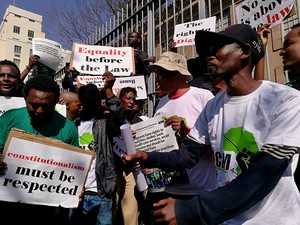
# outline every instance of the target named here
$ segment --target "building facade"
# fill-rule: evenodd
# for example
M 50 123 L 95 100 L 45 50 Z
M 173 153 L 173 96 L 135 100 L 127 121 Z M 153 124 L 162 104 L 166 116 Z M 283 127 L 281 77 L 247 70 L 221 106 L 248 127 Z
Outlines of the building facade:
M 42 32 L 42 16 L 19 8 L 11 5 L 6 9 L 0 27 L 0 59 L 7 59 L 12 61 L 23 71 L 28 64 L 29 58 L 32 54 L 32 38 L 38 37 L 41 38 L 45 38 L 45 33 Z
M 42 16 L 38 14 L 22 9 L 12 5 L 9 5 L 4 14 L 0 27 L 0 60 L 7 59 L 13 61 L 19 68 L 21 72 L 25 69 L 28 64 L 29 58 L 32 54 L 32 38 L 46 38 L 46 34 L 42 30 Z M 58 71 L 59 70 L 64 67 L 66 62 L 69 62 L 71 53 L 72 52 L 63 48 L 61 57 L 61 61 L 58 67 Z M 36 69 L 33 69 L 27 78 L 35 74 Z

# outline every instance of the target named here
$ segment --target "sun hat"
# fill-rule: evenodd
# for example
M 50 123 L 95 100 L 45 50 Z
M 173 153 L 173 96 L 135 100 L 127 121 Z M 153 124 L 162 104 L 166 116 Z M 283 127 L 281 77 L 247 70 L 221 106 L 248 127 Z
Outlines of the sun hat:
M 251 47 L 253 62 L 254 65 L 256 65 L 264 55 L 264 51 L 263 49 L 262 42 L 259 37 L 257 33 L 251 26 L 244 24 L 236 24 L 226 28 L 225 30 L 219 32 L 215 32 L 200 30 L 196 32 L 195 38 L 195 42 L 196 48 L 199 53 L 207 54 L 210 47 L 215 45 L 219 43 L 237 43 L 242 45 L 249 44 Z
M 193 78 L 190 72 L 188 71 L 187 66 L 187 62 L 186 58 L 182 55 L 178 53 L 170 52 L 164 52 L 161 56 L 158 61 L 150 65 L 149 66 L 150 70 L 151 70 L 156 73 L 157 69 L 161 68 L 165 69 L 169 71 L 177 71 L 183 75 L 186 76 L 186 80 L 189 81 Z

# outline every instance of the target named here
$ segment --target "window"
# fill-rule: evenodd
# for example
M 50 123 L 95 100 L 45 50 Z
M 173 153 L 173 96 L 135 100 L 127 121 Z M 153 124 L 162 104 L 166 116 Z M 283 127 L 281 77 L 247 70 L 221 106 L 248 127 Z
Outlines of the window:
M 20 59 L 15 59 L 14 57 L 13 61 L 19 68 L 20 65 Z
M 16 14 L 15 13 L 15 17 L 21 18 L 21 16 Z
M 14 48 L 14 53 L 21 54 L 21 46 L 19 46 L 15 45 Z
M 35 20 L 29 19 L 30 22 L 35 22 Z
M 34 31 L 30 30 L 28 30 L 28 36 L 29 38 L 33 38 L 34 36 Z
M 16 26 L 14 26 L 13 29 L 13 33 L 20 34 L 20 27 Z

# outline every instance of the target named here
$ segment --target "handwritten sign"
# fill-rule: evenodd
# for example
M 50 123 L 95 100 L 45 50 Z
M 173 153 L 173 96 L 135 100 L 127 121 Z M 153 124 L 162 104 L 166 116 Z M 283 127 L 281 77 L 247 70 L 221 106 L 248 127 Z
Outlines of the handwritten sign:
M 113 87 L 113 91 L 116 96 L 123 87 L 132 87 L 136 89 L 137 91 L 137 95 L 136 100 L 142 99 L 146 99 L 147 98 L 147 94 L 146 89 L 145 80 L 144 76 L 131 76 L 129 77 L 116 77 L 116 80 Z M 94 84 L 99 88 L 105 87 L 104 86 L 104 82 L 102 76 L 78 76 L 77 78 L 79 83 L 84 84 Z
M 175 27 L 173 40 L 176 42 L 176 47 L 192 45 L 196 44 L 195 43 L 194 41 L 195 35 L 198 30 L 215 31 L 216 23 L 216 16 L 204 19 L 185 23 L 176 25 Z
M 270 23 L 271 24 L 270 28 L 274 27 L 275 25 L 280 24 L 283 20 L 290 12 L 295 1 L 296 0 L 271 0 L 267 1 L 253 0 L 246 0 L 236 7 L 236 14 L 238 23 L 251 25 L 256 31 L 258 27 L 264 24 Z
M 42 38 L 33 38 L 32 43 L 32 51 L 34 55 L 38 55 L 40 57 L 39 62 L 40 62 L 45 65 L 54 70 L 57 71 L 59 63 L 60 63 L 62 51 L 62 45 L 57 42 L 48 39 Z
M 77 43 L 74 43 L 70 62 L 70 66 L 75 68 L 79 72 L 84 74 L 99 75 L 103 75 L 107 71 L 111 72 L 116 76 L 129 76 L 133 73 L 135 73 L 135 69 L 134 56 L 133 48 L 129 47 L 113 47 L 93 45 L 85 45 Z
M 50 138 L 40 137 L 18 130 L 13 129 L 10 133 L 4 149 L 4 157 L 3 161 L 7 163 L 8 167 L 5 175 L 0 176 L 0 199 L 4 201 L 17 202 L 41 205 L 58 206 L 60 205 L 67 208 L 77 207 L 79 199 L 78 196 L 82 190 L 93 155 L 93 153 L 61 142 Z

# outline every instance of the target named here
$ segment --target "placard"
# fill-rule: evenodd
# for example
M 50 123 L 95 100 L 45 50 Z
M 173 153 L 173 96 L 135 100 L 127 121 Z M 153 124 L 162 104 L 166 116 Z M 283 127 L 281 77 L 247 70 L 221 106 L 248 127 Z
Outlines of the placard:
M 257 30 L 259 26 L 269 23 L 271 28 L 281 23 L 284 19 L 290 12 L 296 0 L 270 0 L 266 1 L 256 0 L 246 0 L 236 7 L 236 14 L 238 23 L 242 24 L 246 24 L 250 25 L 253 29 Z
M 36 136 L 17 129 L 12 129 L 9 135 L 3 151 L 3 161 L 7 163 L 8 168 L 5 174 L 0 176 L 0 200 L 4 201 L 17 202 L 40 205 L 59 206 L 69 208 L 78 207 L 79 195 L 81 193 L 93 156 L 93 152 L 84 150 L 62 142 L 58 140 L 45 137 Z
M 143 99 L 147 99 L 147 94 L 146 89 L 145 80 L 144 76 L 131 76 L 127 77 L 116 77 L 116 79 L 113 88 L 113 92 L 116 96 L 118 94 L 120 90 L 124 87 L 132 87 L 136 89 L 137 93 L 136 99 L 138 100 Z M 102 76 L 78 76 L 77 79 L 79 83 L 84 84 L 94 84 L 99 88 L 105 87 L 104 86 L 104 82 Z
M 73 43 L 72 52 L 70 62 L 70 68 L 74 67 L 77 71 L 83 74 L 99 75 L 103 75 L 107 71 L 111 72 L 115 76 L 129 76 L 135 73 L 134 53 L 133 48 L 129 47 L 113 47 L 94 45 L 85 45 L 77 43 Z
M 179 24 L 175 26 L 173 39 L 176 44 L 176 47 L 192 45 L 195 45 L 195 40 L 194 42 L 196 32 L 199 30 L 203 30 L 215 32 L 216 22 L 216 17 L 214 16 L 208 18 L 190 22 Z
M 39 58 L 39 62 L 54 70 L 55 71 L 57 71 L 59 63 L 60 63 L 62 51 L 62 47 L 60 43 L 48 39 L 42 38 L 33 38 L 32 41 L 32 49 L 33 55 L 37 55 L 41 58 Z

